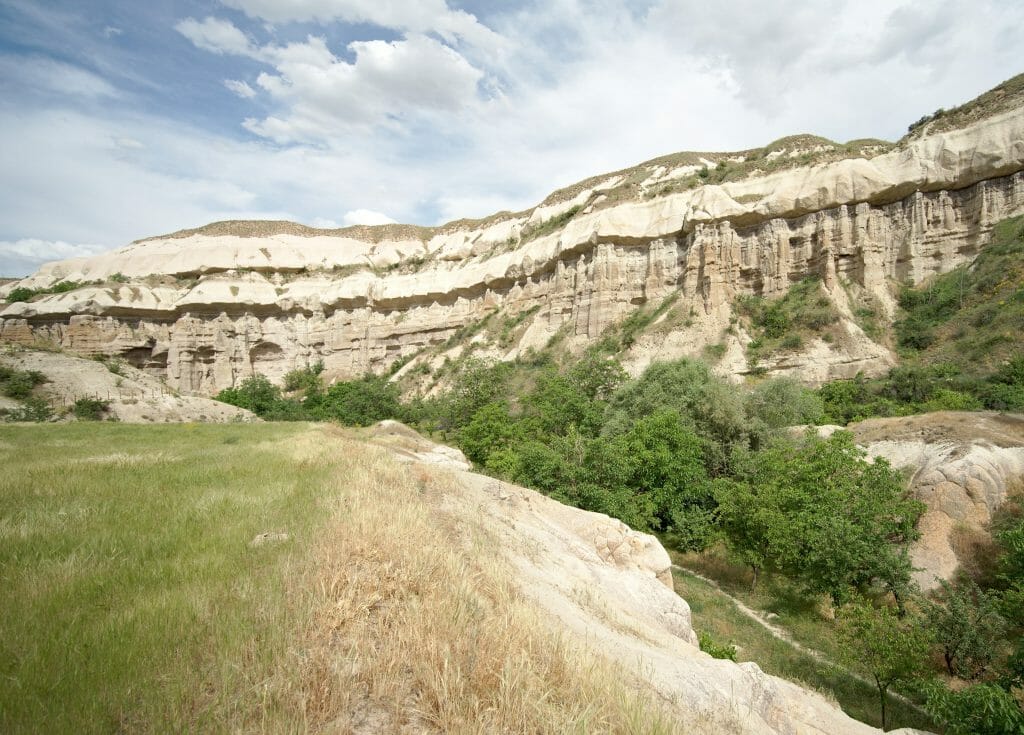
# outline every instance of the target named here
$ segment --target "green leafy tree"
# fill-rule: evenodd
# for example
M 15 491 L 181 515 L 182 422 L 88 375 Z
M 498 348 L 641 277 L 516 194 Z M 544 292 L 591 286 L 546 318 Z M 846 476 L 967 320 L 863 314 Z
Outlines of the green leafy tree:
M 750 420 L 762 422 L 767 428 L 774 429 L 798 425 L 820 423 L 824 415 L 823 401 L 819 396 L 796 381 L 788 378 L 772 378 L 759 383 L 745 398 L 745 413 Z
M 399 388 L 385 377 L 369 374 L 360 379 L 336 383 L 321 394 L 317 394 L 313 400 L 307 399 L 307 405 L 316 418 L 335 420 L 347 425 L 366 426 L 385 419 L 402 417 L 402 409 L 399 398 Z
M 938 682 L 932 682 L 924 687 L 926 698 L 925 708 L 936 721 L 944 725 L 946 735 L 1024 735 L 1024 713 L 1017 698 L 1008 690 L 996 684 L 987 682 L 975 684 L 958 691 L 951 691 Z
M 508 363 L 498 363 L 490 364 L 478 359 L 467 359 L 454 376 L 452 389 L 429 409 L 441 430 L 456 430 L 468 424 L 479 409 L 490 403 L 507 399 L 510 395 L 505 385 L 513 367 Z
M 625 482 L 634 492 L 648 497 L 653 506 L 658 528 L 668 532 L 677 546 L 689 550 L 706 549 L 714 534 L 712 518 L 715 508 L 714 498 L 704 465 L 703 452 L 704 443 L 673 409 L 663 409 L 634 423 L 627 433 L 615 438 L 629 470 Z
M 936 642 L 942 651 L 948 673 L 974 679 L 987 668 L 997 654 L 1006 630 L 1006 623 L 999 611 L 999 600 L 996 594 L 982 590 L 971 581 L 956 587 L 943 579 L 941 583 L 940 602 L 925 602 L 925 613 Z
M 841 658 L 853 668 L 864 671 L 873 678 L 879 696 L 880 712 L 883 731 L 888 725 L 886 707 L 888 691 L 894 684 L 913 680 L 925 666 L 929 635 L 925 628 L 917 618 L 910 616 L 900 618 L 888 606 L 875 607 L 864 599 L 843 607 L 839 612 L 838 641 Z
M 763 567 L 775 568 L 800 581 L 808 593 L 828 593 L 838 604 L 847 598 L 852 589 L 878 581 L 899 597 L 907 590 L 911 568 L 905 549 L 918 535 L 915 525 L 924 505 L 906 496 L 901 476 L 882 460 L 868 463 L 848 432 L 837 432 L 825 441 L 809 431 L 800 441 L 777 440 L 761 452 L 749 455 L 736 480 L 718 485 L 719 515 L 724 533 L 731 547 L 756 570 Z
M 510 414 L 508 404 L 502 401 L 497 401 L 483 406 L 475 413 L 469 423 L 459 430 L 458 443 L 469 459 L 478 464 L 486 466 L 492 453 L 498 450 L 514 446 L 522 437 L 522 430 Z
M 260 374 L 255 374 L 245 379 L 238 387 L 226 389 L 217 394 L 215 399 L 250 411 L 257 415 L 263 417 L 272 412 L 281 400 L 281 390 L 266 377 Z
M 705 462 L 710 476 L 718 476 L 727 472 L 731 455 L 738 448 L 749 446 L 750 432 L 744 411 L 741 392 L 713 374 L 706 364 L 695 360 L 683 359 L 678 361 L 654 363 L 637 379 L 624 384 L 611 398 L 603 433 L 610 436 L 625 433 L 632 423 L 661 409 L 675 410 L 683 420 L 702 438 L 708 440 L 704 448 Z

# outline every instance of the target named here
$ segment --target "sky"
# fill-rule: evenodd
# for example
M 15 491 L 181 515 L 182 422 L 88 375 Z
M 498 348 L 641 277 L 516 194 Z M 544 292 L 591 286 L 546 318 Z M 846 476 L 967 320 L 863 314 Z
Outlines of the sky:
M 762 145 L 785 135 L 808 132 L 843 141 L 866 136 L 897 140 L 911 122 L 940 107 L 953 107 L 1023 71 L 1024 2 L 1007 0 L 506 0 L 0 0 L 0 276 L 27 275 L 44 261 L 97 253 L 142 238 L 225 219 L 284 219 L 325 227 L 396 221 L 428 225 L 529 207 L 560 186 L 672 152 L 738 150 Z

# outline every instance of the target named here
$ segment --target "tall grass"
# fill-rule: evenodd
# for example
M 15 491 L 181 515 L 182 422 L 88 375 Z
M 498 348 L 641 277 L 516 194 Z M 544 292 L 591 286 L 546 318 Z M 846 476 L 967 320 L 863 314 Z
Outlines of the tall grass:
M 458 732 L 677 732 L 677 727 L 627 673 L 561 636 L 521 598 L 511 566 L 472 515 L 449 513 L 457 496 L 452 479 L 441 470 L 398 464 L 385 450 L 366 446 L 335 427 L 302 425 L 144 426 L 73 425 L 0 428 L 0 677 L 0 732 Z M 261 532 L 288 533 L 288 540 L 254 546 L 249 542 Z M 709 732 L 713 717 L 697 714 L 692 723 Z
M 459 503 L 452 477 L 437 468 L 399 466 L 380 449 L 354 451 L 349 443 L 344 453 L 357 457 L 338 479 L 349 488 L 325 526 L 315 555 L 318 560 L 297 587 L 306 597 L 311 617 L 297 656 L 279 671 L 270 690 L 283 699 L 301 700 L 310 728 L 344 732 L 570 733 L 577 732 L 669 733 L 678 731 L 656 704 L 624 682 L 630 679 L 619 670 L 557 635 L 521 597 L 513 571 L 485 530 L 464 515 L 444 512 L 446 500 Z
M 285 441 L 297 436 L 300 427 L 124 426 L 74 425 L 0 428 L 0 590 L 0 645 L 4 684 L 0 689 L 0 732 L 91 732 L 210 729 L 237 717 L 252 705 L 252 686 L 283 650 L 284 631 L 290 625 L 282 572 L 307 542 L 318 496 L 323 493 L 326 469 L 296 458 Z M 266 530 L 289 532 L 294 542 L 250 549 L 249 540 Z

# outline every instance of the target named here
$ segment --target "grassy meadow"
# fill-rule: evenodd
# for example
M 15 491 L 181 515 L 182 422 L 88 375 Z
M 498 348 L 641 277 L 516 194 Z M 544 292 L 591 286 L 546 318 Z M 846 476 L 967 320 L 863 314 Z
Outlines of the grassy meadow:
M 240 716 L 260 697 L 259 683 L 282 651 L 293 611 L 286 602 L 285 573 L 304 553 L 330 491 L 328 466 L 297 455 L 291 442 L 308 430 L 298 425 L 221 426 L 203 425 L 134 426 L 74 423 L 63 425 L 0 427 L 0 621 L 0 646 L 4 686 L 0 688 L 0 730 L 7 732 L 106 732 L 128 730 L 203 730 Z M 288 532 L 290 541 L 250 548 L 252 538 L 264 532 Z
M 197 732 L 387 732 L 391 731 L 584 733 L 591 732 L 670 733 L 679 731 L 650 699 L 623 683 L 630 677 L 550 632 L 516 590 L 513 572 L 485 532 L 471 523 L 455 523 L 438 509 L 453 480 L 443 469 L 400 464 L 336 426 L 299 424 L 130 426 L 119 424 L 74 423 L 0 428 L 0 733 Z M 253 546 L 252 539 L 264 533 L 287 533 L 289 539 Z M 723 731 L 702 714 L 700 731 Z

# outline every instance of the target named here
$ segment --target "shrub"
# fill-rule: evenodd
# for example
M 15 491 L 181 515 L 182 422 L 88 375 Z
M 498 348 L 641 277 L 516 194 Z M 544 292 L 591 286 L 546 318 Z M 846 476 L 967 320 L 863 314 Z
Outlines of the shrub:
M 38 371 L 23 371 L 0 365 L 0 393 L 8 397 L 20 400 L 28 398 L 35 387 L 47 381 L 46 377 Z
M 290 392 L 315 390 L 320 387 L 320 376 L 324 370 L 324 364 L 321 359 L 312 365 L 293 370 L 285 374 L 284 379 L 284 390 Z
M 714 658 L 730 660 L 734 662 L 737 661 L 737 650 L 735 646 L 731 644 L 722 645 L 717 643 L 710 634 L 701 630 L 698 634 L 698 638 L 700 650 L 709 654 Z
M 347 425 L 367 426 L 383 419 L 402 417 L 402 409 L 400 404 L 398 387 L 384 377 L 371 374 L 357 380 L 336 383 L 313 399 L 308 399 L 306 404 L 316 418 L 335 420 Z
M 6 299 L 9 303 L 22 302 L 28 301 L 38 293 L 36 290 L 24 287 L 17 287 L 8 293 Z
M 82 420 L 98 421 L 102 419 L 105 412 L 109 406 L 109 402 L 92 398 L 84 397 L 76 400 L 72 409 L 73 413 L 77 419 Z
M 20 422 L 45 422 L 53 418 L 53 411 L 49 404 L 43 399 L 35 397 L 29 397 L 20 408 L 9 410 L 6 415 L 6 420 Z

